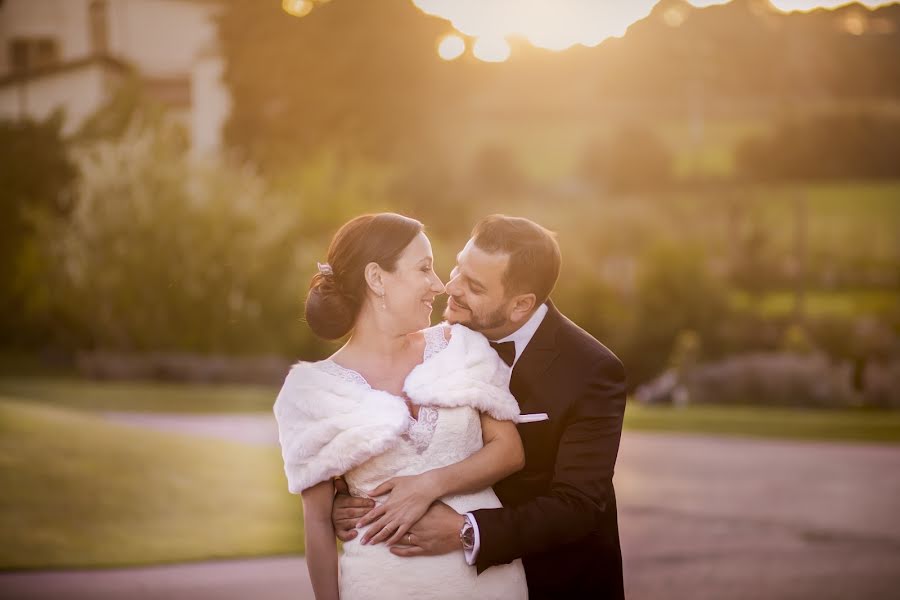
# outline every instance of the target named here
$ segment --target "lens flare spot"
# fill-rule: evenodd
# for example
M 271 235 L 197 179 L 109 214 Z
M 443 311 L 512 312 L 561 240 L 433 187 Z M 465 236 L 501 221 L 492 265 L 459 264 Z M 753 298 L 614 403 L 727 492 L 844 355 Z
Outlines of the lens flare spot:
M 474 55 L 480 60 L 487 62 L 504 62 L 509 58 L 511 51 L 510 46 L 503 37 L 483 37 L 477 39 L 474 45 L 473 50 Z
M 313 0 L 282 0 L 282 7 L 285 12 L 296 17 L 304 17 L 310 13 L 314 6 Z
M 443 37 L 439 43 L 438 48 L 438 53 L 441 58 L 448 61 L 454 60 L 463 54 L 465 50 L 465 41 L 459 36 L 454 34 L 450 34 Z

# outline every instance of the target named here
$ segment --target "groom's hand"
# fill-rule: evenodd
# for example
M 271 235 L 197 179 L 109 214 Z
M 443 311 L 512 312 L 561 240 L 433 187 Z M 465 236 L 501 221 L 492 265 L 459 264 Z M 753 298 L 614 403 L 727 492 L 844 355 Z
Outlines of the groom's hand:
M 331 517 L 336 536 L 343 542 L 347 542 L 355 538 L 358 533 L 355 528 L 357 522 L 375 506 L 375 501 L 365 498 L 360 498 L 349 495 L 348 487 L 344 479 L 338 478 L 334 480 L 336 494 L 334 498 Z
M 439 555 L 462 550 L 462 543 L 460 539 L 460 532 L 465 521 L 464 517 L 442 502 L 435 502 L 420 520 L 416 522 L 398 545 L 392 547 L 390 551 L 395 555 L 406 557 Z

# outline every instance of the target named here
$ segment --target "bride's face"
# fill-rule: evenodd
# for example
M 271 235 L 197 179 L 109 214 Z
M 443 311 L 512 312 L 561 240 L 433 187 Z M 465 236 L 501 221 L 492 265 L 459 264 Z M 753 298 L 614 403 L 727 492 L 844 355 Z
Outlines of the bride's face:
M 433 301 L 435 297 L 444 292 L 444 285 L 436 274 L 433 268 L 433 256 L 430 242 L 424 233 L 420 233 L 413 239 L 400 256 L 393 272 L 381 272 L 384 285 L 384 303 L 388 312 L 395 322 L 398 330 L 404 332 L 416 331 L 430 326 Z

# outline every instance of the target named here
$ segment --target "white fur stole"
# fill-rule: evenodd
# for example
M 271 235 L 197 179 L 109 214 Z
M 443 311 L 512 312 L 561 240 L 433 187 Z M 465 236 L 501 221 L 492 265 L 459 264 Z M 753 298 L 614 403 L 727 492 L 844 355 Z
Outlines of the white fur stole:
M 296 494 L 316 484 L 342 474 L 395 446 L 409 426 L 409 411 L 403 398 L 340 377 L 307 362 L 300 362 L 292 367 L 276 400 L 274 407 L 289 491 Z M 461 325 L 453 325 L 447 347 L 413 369 L 405 382 L 404 391 L 414 404 L 447 407 L 470 406 L 501 420 L 515 420 L 519 414 L 518 404 L 508 389 L 510 369 L 497 355 L 483 336 Z

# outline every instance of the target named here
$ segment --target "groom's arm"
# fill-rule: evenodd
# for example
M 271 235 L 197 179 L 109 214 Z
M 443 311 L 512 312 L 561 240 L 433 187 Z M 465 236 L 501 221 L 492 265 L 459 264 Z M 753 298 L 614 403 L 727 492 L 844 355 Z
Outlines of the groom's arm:
M 473 515 L 477 523 L 479 545 L 476 562 L 479 572 L 493 565 L 504 564 L 528 554 L 546 551 L 552 547 L 574 541 L 597 529 L 607 508 L 624 415 L 626 391 L 624 370 L 618 359 L 610 358 L 597 366 L 575 406 L 571 422 L 564 430 L 560 440 L 553 478 L 548 493 L 515 507 L 476 510 Z

